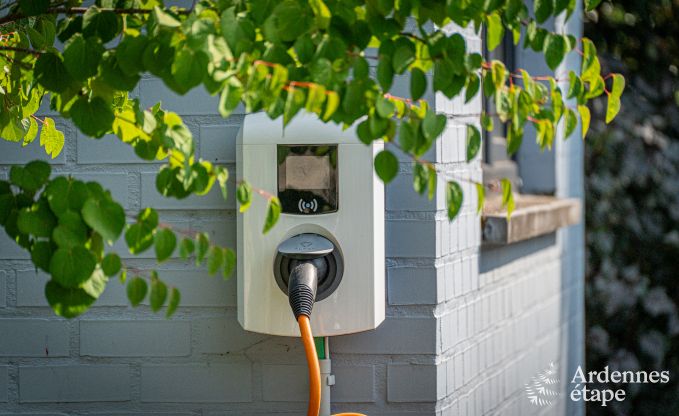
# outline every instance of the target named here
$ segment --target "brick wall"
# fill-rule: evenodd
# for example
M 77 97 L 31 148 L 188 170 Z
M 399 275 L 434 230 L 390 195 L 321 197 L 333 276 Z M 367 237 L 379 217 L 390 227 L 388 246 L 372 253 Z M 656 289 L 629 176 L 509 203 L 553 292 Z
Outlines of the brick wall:
M 481 178 L 480 161 L 464 163 L 465 123 L 475 120 L 464 115 L 480 112 L 479 98 L 467 105 L 429 94 L 428 98 L 438 111 L 448 115 L 450 123 L 436 147 L 426 156 L 464 186 L 465 202 L 459 218 L 451 224 L 445 216 L 444 181 L 440 181 L 437 197 L 432 201 L 416 196 L 412 189 L 411 165 L 402 154 L 401 174 L 386 190 L 387 288 L 387 319 L 377 330 L 329 340 L 337 384 L 332 388 L 333 411 L 359 411 L 372 415 L 475 415 L 496 413 L 522 415 L 541 411 L 531 407 L 523 395 L 523 383 L 552 361 L 565 363 L 566 357 L 577 360 L 582 351 L 581 294 L 582 258 L 581 241 L 569 231 L 494 250 L 480 249 L 480 231 L 473 186 L 464 180 Z M 303 414 L 306 407 L 306 371 L 302 349 L 297 339 L 265 336 L 243 331 L 236 320 L 235 280 L 213 278 L 176 258 L 161 266 L 161 276 L 182 291 L 182 305 L 171 321 L 150 312 L 147 305 L 132 310 L 127 304 L 124 286 L 113 280 L 95 306 L 79 319 L 67 321 L 54 316 L 43 298 L 45 276 L 36 273 L 26 255 L 3 235 L 0 239 L 0 414 L 61 415 L 234 415 Z M 163 220 L 184 229 L 209 231 L 216 241 L 235 248 L 236 219 L 233 200 L 224 204 L 217 193 L 177 202 L 158 196 L 153 179 L 158 165 L 140 162 L 129 149 L 110 136 L 96 141 L 78 135 L 72 127 L 60 121 L 68 141 L 61 155 L 52 161 L 54 172 L 102 182 L 131 214 L 147 204 L 159 209 Z M 164 89 L 158 80 L 146 78 L 136 92 L 147 105 L 162 99 L 164 106 L 180 113 L 196 137 L 202 157 L 235 168 L 235 136 L 243 117 L 241 112 L 224 121 L 216 112 L 217 100 L 197 92 L 178 98 Z M 25 148 L 0 140 L 0 177 L 6 177 L 9 165 L 46 157 L 36 142 Z M 557 147 L 560 170 L 569 175 L 569 160 L 579 158 L 582 149 Z M 127 256 L 129 264 L 140 269 L 152 268 L 153 261 L 148 254 L 137 257 Z M 471 32 L 465 32 L 471 49 L 480 49 L 480 39 Z M 577 180 L 562 188 L 564 196 L 579 192 Z M 407 91 L 406 79 L 395 90 Z M 556 409 L 565 415 L 563 400 Z

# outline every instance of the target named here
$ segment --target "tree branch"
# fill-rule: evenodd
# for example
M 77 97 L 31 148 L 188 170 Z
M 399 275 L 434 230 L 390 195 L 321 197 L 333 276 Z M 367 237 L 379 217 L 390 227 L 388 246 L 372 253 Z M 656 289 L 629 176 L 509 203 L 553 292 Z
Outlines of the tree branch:
M 60 14 L 73 15 L 86 13 L 89 9 L 88 7 L 54 7 L 47 10 L 46 14 Z M 117 14 L 125 15 L 132 14 L 149 14 L 153 12 L 153 9 L 129 8 L 100 8 L 99 11 L 111 11 Z M 18 11 L 17 13 L 12 13 L 0 18 L 0 25 L 16 21 L 17 20 L 28 17 Z M 176 11 L 176 13 L 184 15 L 190 14 L 191 10 L 181 9 Z
M 18 47 L 6 46 L 0 46 L 0 50 L 29 53 L 29 54 L 38 55 L 42 54 L 44 52 L 36 50 Z

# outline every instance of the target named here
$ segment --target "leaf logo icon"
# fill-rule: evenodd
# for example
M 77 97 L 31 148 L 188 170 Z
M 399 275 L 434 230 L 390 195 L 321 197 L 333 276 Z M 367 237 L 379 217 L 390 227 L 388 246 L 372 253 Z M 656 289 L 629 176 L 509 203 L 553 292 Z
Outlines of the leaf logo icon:
M 527 398 L 532 405 L 543 407 L 551 406 L 556 400 L 560 394 L 558 390 L 558 385 L 560 381 L 558 377 L 558 368 L 554 362 L 551 362 L 547 369 L 539 373 L 531 378 L 530 382 L 524 385 Z

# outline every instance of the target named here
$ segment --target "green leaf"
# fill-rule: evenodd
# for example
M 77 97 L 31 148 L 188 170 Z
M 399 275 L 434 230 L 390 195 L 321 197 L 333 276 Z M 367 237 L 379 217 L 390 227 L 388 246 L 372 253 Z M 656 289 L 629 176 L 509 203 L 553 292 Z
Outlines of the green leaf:
M 20 209 L 17 220 L 17 226 L 22 233 L 29 234 L 38 237 L 50 237 L 54 228 L 56 225 L 56 219 L 49 208 L 47 203 L 43 202 L 34 204 L 32 207 Z
M 313 42 L 311 36 L 306 35 L 297 39 L 293 47 L 297 57 L 299 61 L 305 64 L 310 63 L 313 58 L 315 52 L 316 46 Z
M 566 108 L 565 113 L 565 119 L 564 123 L 565 127 L 565 138 L 570 137 L 575 130 L 577 126 L 577 117 L 574 110 L 570 109 L 571 108 Z
M 35 27 L 38 32 L 40 33 L 43 38 L 45 43 L 45 47 L 53 46 L 56 36 L 56 28 L 55 24 L 50 17 L 45 16 L 45 17 L 37 19 Z
M 582 80 L 580 78 L 572 69 L 569 73 L 569 87 L 567 95 L 567 98 L 574 98 L 579 97 L 582 92 L 583 88 Z
M 590 111 L 588 107 L 584 105 L 577 105 L 577 109 L 581 119 L 582 138 L 585 139 L 587 133 L 589 128 L 591 117 Z
M 29 119 L 25 118 L 22 119 L 18 118 L 10 117 L 8 121 L 6 115 L 3 119 L 7 120 L 5 126 L 0 129 L 0 137 L 7 141 L 16 142 L 22 141 L 28 132 L 30 127 L 30 123 Z M 3 95 L 5 91 L 0 91 Z
M 590 11 L 593 10 L 600 4 L 601 0 L 584 0 L 585 8 L 586 11 Z
M 277 222 L 280 216 L 281 210 L 281 206 L 280 202 L 278 198 L 273 196 L 269 198 L 265 222 L 263 229 L 263 235 L 269 232 Z
M 203 232 L 198 234 L 197 238 L 196 265 L 200 265 L 207 253 L 209 248 L 209 239 L 207 233 Z
M 501 89 L 505 84 L 507 76 L 506 66 L 501 62 L 494 59 L 491 63 L 492 82 L 495 88 L 493 91 Z
M 98 36 L 104 44 L 113 39 L 117 34 L 119 30 L 118 17 L 114 11 L 108 10 L 102 10 L 92 5 L 83 15 L 83 33 L 86 37 L 93 36 Z
M 229 177 L 229 173 L 228 169 L 224 167 L 218 166 L 215 171 L 215 175 L 221 191 L 222 197 L 226 202 L 228 194 L 228 189 L 227 182 Z
M 285 102 L 283 117 L 284 125 L 287 125 L 294 117 L 304 106 L 306 102 L 306 96 L 303 90 L 299 88 L 290 88 L 287 93 L 286 104 Z
M 143 278 L 139 277 L 135 277 L 128 282 L 126 292 L 127 292 L 127 296 L 132 306 L 135 307 L 139 305 L 143 301 L 146 296 L 148 289 L 147 283 Z
M 417 139 L 417 134 L 414 128 L 409 123 L 405 121 L 401 121 L 400 126 L 400 130 L 398 139 L 401 147 L 405 152 L 409 152 L 415 147 Z
M 167 287 L 157 276 L 154 271 L 153 277 L 151 281 L 151 289 L 149 299 L 151 308 L 154 313 L 160 310 L 164 304 L 167 298 Z
M 117 203 L 107 198 L 97 198 L 91 197 L 85 203 L 81 211 L 82 216 L 85 222 L 102 236 L 108 244 L 113 244 L 119 237 L 122 232 L 125 225 L 125 213 L 122 207 Z
M 357 125 L 356 131 L 359 139 L 363 144 L 369 145 L 375 138 L 371 132 L 369 120 L 364 120 Z
M 413 68 L 410 73 L 410 92 L 412 100 L 417 100 L 421 98 L 424 94 L 426 92 L 427 82 L 426 76 L 423 71 L 418 68 Z
M 423 194 L 427 190 L 429 181 L 429 171 L 423 164 L 419 163 L 415 163 L 413 170 L 413 187 L 415 191 L 419 194 Z
M 550 69 L 555 70 L 563 60 L 563 59 L 568 51 L 565 37 L 557 34 L 549 34 L 546 39 L 544 46 L 545 59 Z
M 76 80 L 83 81 L 97 74 L 98 66 L 102 56 L 104 49 L 99 40 L 93 36 L 86 39 L 79 33 L 70 38 L 65 47 L 63 54 L 64 64 L 68 71 Z
M 181 297 L 180 293 L 178 289 L 174 287 L 172 287 L 168 304 L 166 312 L 166 317 L 168 318 L 172 316 L 175 312 L 177 308 L 179 305 Z
M 559 88 L 557 87 L 552 89 L 551 96 L 551 107 L 553 114 L 554 124 L 558 123 L 561 119 L 564 113 L 565 105 L 562 94 Z M 556 86 L 555 81 L 553 81 L 555 85 Z
M 483 184 L 481 183 L 475 183 L 475 185 L 477 193 L 477 214 L 481 213 L 483 209 L 485 198 L 485 188 Z
M 467 150 L 466 155 L 467 161 L 468 163 L 476 157 L 480 149 L 481 145 L 481 135 L 478 129 L 473 125 L 468 124 L 466 137 L 467 141 L 466 146 Z
M 328 59 L 324 58 L 319 58 L 311 62 L 310 73 L 312 80 L 317 83 L 322 84 L 328 84 L 332 82 L 334 72 L 332 64 Z
M 301 6 L 303 4 L 293 0 L 285 0 L 278 3 L 278 4 L 264 23 L 263 30 L 264 36 L 269 40 L 274 41 L 292 42 L 301 36 L 311 28 L 313 20 L 309 8 Z
M 481 125 L 483 129 L 489 132 L 494 130 L 494 126 L 493 119 L 489 115 L 484 112 L 481 116 Z
M 89 230 L 82 220 L 80 215 L 73 211 L 67 211 L 59 217 L 59 225 L 54 230 L 52 234 L 52 239 L 59 247 L 68 248 L 76 246 L 84 246 L 88 238 Z
M 504 26 L 502 22 L 501 16 L 497 13 L 493 13 L 488 16 L 486 21 L 487 27 L 487 44 L 488 50 L 492 51 L 501 43 L 504 36 Z
M 582 49 L 581 80 L 589 82 L 594 81 L 600 77 L 601 68 L 599 60 L 597 56 L 596 48 L 591 40 L 582 37 Z
M 213 275 L 219 271 L 222 267 L 224 259 L 223 252 L 221 248 L 216 246 L 212 246 L 209 251 L 207 257 L 207 262 L 208 274 Z
M 218 108 L 222 117 L 226 118 L 230 116 L 231 114 L 237 107 L 240 102 L 243 92 L 243 88 L 239 86 L 232 85 L 227 83 L 227 84 L 222 91 L 220 98 L 220 102 Z
M 315 16 L 315 21 L 317 26 L 322 29 L 327 29 L 329 26 L 331 18 L 331 12 L 322 0 L 309 0 L 309 4 Z
M 224 262 L 223 275 L 225 279 L 229 278 L 232 274 L 235 268 L 237 259 L 236 253 L 232 249 L 224 248 Z
M 10 216 L 16 221 L 16 210 L 15 197 L 10 193 L 5 194 L 0 194 L 0 225 L 5 226 L 7 223 Z
M 612 85 L 610 93 L 608 94 L 608 98 L 606 116 L 606 123 L 610 123 L 617 115 L 620 111 L 621 103 L 620 97 L 621 97 L 625 87 L 625 80 L 623 76 L 619 74 L 612 74 Z
M 106 276 L 112 277 L 116 275 L 120 271 L 122 264 L 120 257 L 115 253 L 108 253 L 103 259 L 101 263 L 101 267 Z
M 129 227 L 125 233 L 125 239 L 131 254 L 138 254 L 150 248 L 154 241 L 153 228 L 156 228 L 143 223 L 136 223 L 129 226 Z
M 181 88 L 180 92 L 186 92 L 196 86 L 201 84 L 205 75 L 208 62 L 208 57 L 204 53 L 199 51 L 195 52 L 188 48 L 181 48 L 176 54 L 171 67 L 171 72 L 176 82 Z
M 606 114 L 606 120 L 605 120 L 607 124 L 611 122 L 620 111 L 621 103 L 620 99 L 616 97 L 611 94 L 608 95 Z
M 13 166 L 10 170 L 10 182 L 15 185 L 28 192 L 33 193 L 39 190 L 47 181 L 50 175 L 51 171 L 50 165 L 43 161 L 32 161 L 22 167 L 18 166 Z
M 236 193 L 236 197 L 240 205 L 239 211 L 242 213 L 248 210 L 251 204 L 252 200 L 252 187 L 247 181 L 243 180 L 238 184 Z
M 49 273 L 49 265 L 52 255 L 52 246 L 50 242 L 46 241 L 36 241 L 31 248 L 31 260 L 37 268 Z
M 61 153 L 65 141 L 64 134 L 56 129 L 54 119 L 47 117 L 45 117 L 40 134 L 40 145 L 44 147 L 46 153 L 53 159 Z
M 53 279 L 62 286 L 66 288 L 76 288 L 89 279 L 96 266 L 97 261 L 94 255 L 88 250 L 80 245 L 68 248 L 60 248 L 55 251 L 51 259 L 49 269 Z
M 61 58 L 54 53 L 49 52 L 47 53 L 42 53 L 38 58 L 34 66 L 34 75 L 36 80 L 47 90 L 59 93 L 63 92 L 70 87 L 74 81 L 70 75 Z
M 128 76 L 132 76 L 144 71 L 143 58 L 144 51 L 148 44 L 148 38 L 145 36 L 124 36 L 122 41 L 118 45 L 116 51 L 117 62 L 121 70 Z
M 447 214 L 449 221 L 453 221 L 457 216 L 461 209 L 463 201 L 463 191 L 461 186 L 457 182 L 453 181 L 448 181 L 446 188 L 446 196 Z
M 553 143 L 554 135 L 554 125 L 550 120 L 546 119 L 541 119 L 543 120 L 538 120 L 534 123 L 536 127 L 537 131 L 537 135 L 536 140 L 539 145 L 541 150 L 547 148 L 551 149 Z
M 515 208 L 515 203 L 513 194 L 512 189 L 512 183 L 506 178 L 501 179 L 502 199 L 502 207 L 507 209 L 507 219 L 509 220 L 510 217 Z
M 385 135 L 389 125 L 389 120 L 382 118 L 376 114 L 368 117 L 368 124 L 370 132 L 370 137 L 374 139 L 379 139 Z M 363 136 L 362 140 L 366 139 Z
M 395 73 L 400 74 L 404 72 L 415 60 L 416 57 L 415 52 L 415 47 L 411 41 L 404 38 L 400 38 L 396 43 L 394 53 L 392 57 L 392 62 L 393 68 Z
M 89 191 L 86 184 L 80 181 L 60 176 L 49 182 L 45 189 L 45 195 L 52 211 L 59 217 L 71 211 L 80 212 L 89 195 Z
M 25 135 L 23 139 L 22 146 L 26 146 L 34 141 L 34 140 L 37 136 L 39 127 L 35 119 L 30 117 L 29 121 L 30 123 L 29 128 Z
M 180 244 L 179 251 L 180 256 L 184 259 L 188 259 L 193 253 L 195 249 L 195 245 L 193 240 L 189 238 L 183 238 Z
M 468 78 L 466 86 L 465 97 L 465 104 L 470 102 L 477 94 L 480 88 L 480 84 L 481 84 L 479 76 L 474 74 Z
M 98 299 L 104 291 L 108 282 L 108 278 L 101 269 L 95 269 L 95 270 L 87 281 L 82 284 L 81 288 L 91 296 Z
M 553 0 L 534 0 L 534 7 L 535 17 L 538 23 L 543 23 L 552 15 L 553 11 Z
M 85 97 L 80 97 L 72 106 L 70 112 L 72 120 L 76 125 L 84 134 L 97 138 L 104 136 L 107 132 L 111 130 L 113 122 L 115 118 L 110 106 L 100 97 L 94 97 L 89 102 Z
M 155 234 L 155 251 L 158 262 L 162 262 L 170 257 L 174 251 L 176 247 L 176 236 L 170 229 L 164 228 L 158 230 Z
M 58 316 L 70 319 L 78 316 L 86 311 L 93 304 L 96 299 L 88 294 L 83 288 L 65 288 L 53 280 L 46 283 L 45 292 L 45 296 L 50 306 Z
M 431 166 L 427 166 L 428 175 L 427 180 L 428 200 L 432 200 L 435 195 L 436 191 L 437 183 L 437 174 L 435 169 Z
M 50 4 L 50 0 L 19 0 L 18 2 L 21 12 L 26 16 L 33 16 L 43 14 L 47 12 L 49 8 Z
M 446 116 L 442 114 L 437 114 L 432 111 L 428 111 L 422 122 L 422 131 L 425 137 L 428 141 L 432 141 L 438 137 L 443 131 L 445 127 L 446 123 Z
M 331 116 L 335 113 L 340 103 L 339 95 L 334 91 L 327 91 L 326 94 L 327 94 L 325 111 L 322 119 L 325 121 L 329 120 Z
M 621 74 L 617 74 L 613 73 L 615 74 L 611 74 L 612 80 L 612 85 L 610 94 L 615 97 L 620 98 L 624 92 L 625 84 L 625 78 Z
M 511 155 L 517 152 L 522 142 L 523 138 L 523 128 L 520 126 L 516 126 L 512 124 L 507 130 L 507 154 Z
M 317 84 L 313 84 L 306 90 L 308 91 L 306 103 L 305 108 L 308 112 L 312 112 L 320 115 L 321 114 L 326 95 L 325 94 L 325 87 Z
M 101 71 L 101 78 L 105 84 L 101 89 L 105 91 L 112 89 L 123 91 L 132 91 L 138 83 L 140 79 L 140 75 L 137 74 L 129 75 L 121 68 L 120 61 L 116 54 L 109 51 L 104 54 L 100 65 Z M 177 91 L 177 86 L 173 84 L 172 87 Z M 102 95 L 108 94 L 107 92 Z
M 390 58 L 388 57 L 381 56 L 378 62 L 377 67 L 377 79 L 383 91 L 389 91 L 392 85 L 394 75 L 392 63 Z
M 375 170 L 377 174 L 384 183 L 388 183 L 392 181 L 396 176 L 398 172 L 399 163 L 396 157 L 393 153 L 387 150 L 382 150 L 376 155 L 374 162 Z
M 388 99 L 383 97 L 377 97 L 375 106 L 376 110 L 380 117 L 387 119 L 393 116 L 396 109 L 395 105 Z
M 176 28 L 180 26 L 181 22 L 158 6 L 153 7 L 153 15 L 158 25 L 163 26 L 169 28 Z
M 486 71 L 482 76 L 482 85 L 483 93 L 485 97 L 489 98 L 497 91 L 495 84 L 493 80 L 492 72 Z

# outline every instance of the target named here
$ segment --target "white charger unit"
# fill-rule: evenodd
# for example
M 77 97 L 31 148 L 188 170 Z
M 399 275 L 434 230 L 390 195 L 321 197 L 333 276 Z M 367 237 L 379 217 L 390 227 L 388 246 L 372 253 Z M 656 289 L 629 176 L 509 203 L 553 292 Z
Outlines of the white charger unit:
M 246 180 L 254 187 L 277 196 L 281 201 L 282 213 L 276 226 L 266 235 L 262 233 L 267 207 L 267 199 L 254 195 L 251 207 L 244 214 L 239 214 L 237 223 L 238 319 L 243 328 L 250 331 L 285 336 L 300 336 L 298 325 L 289 305 L 284 274 L 289 262 L 278 253 L 297 249 L 302 251 L 316 249 L 321 253 L 332 252 L 323 263 L 333 278 L 320 281 L 311 319 L 311 327 L 315 336 L 331 336 L 358 332 L 376 328 L 385 318 L 384 203 L 384 185 L 374 172 L 373 159 L 384 146 L 380 141 L 367 146 L 359 141 L 353 127 L 345 130 L 333 124 L 323 124 L 314 115 L 300 114 L 284 128 L 281 118 L 272 122 L 264 112 L 245 116 L 237 141 L 237 178 Z

